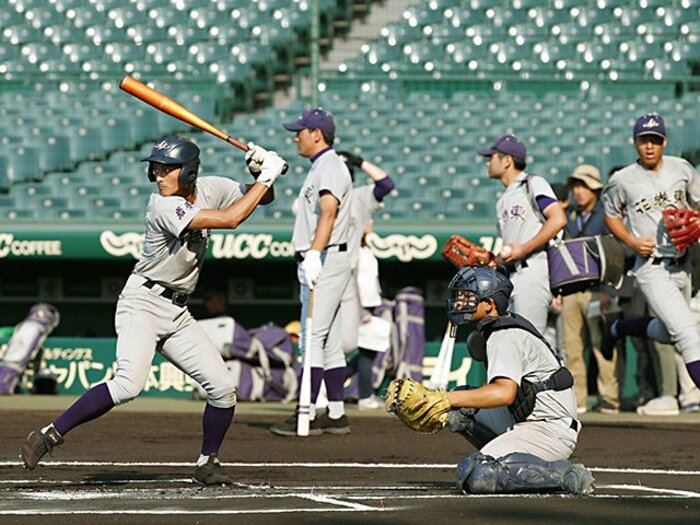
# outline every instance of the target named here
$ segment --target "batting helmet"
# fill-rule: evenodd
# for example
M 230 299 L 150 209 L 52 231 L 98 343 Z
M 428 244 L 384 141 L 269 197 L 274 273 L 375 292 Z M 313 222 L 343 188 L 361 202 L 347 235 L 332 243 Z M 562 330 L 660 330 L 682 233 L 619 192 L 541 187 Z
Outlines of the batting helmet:
M 150 155 L 142 160 L 142 162 L 149 162 L 148 177 L 151 182 L 155 181 L 152 164 L 153 162 L 169 165 L 178 165 L 182 167 L 180 175 L 180 180 L 181 184 L 189 185 L 195 183 L 198 173 L 200 164 L 199 155 L 200 151 L 197 145 L 191 140 L 176 136 L 172 136 L 163 138 L 154 144 Z
M 480 302 L 490 298 L 495 302 L 499 314 L 503 314 L 507 311 L 511 294 L 514 286 L 510 280 L 502 271 L 486 267 L 464 266 L 457 273 L 450 282 L 449 286 L 451 297 L 446 301 L 447 312 L 450 322 L 455 326 L 468 323 L 472 318 Z

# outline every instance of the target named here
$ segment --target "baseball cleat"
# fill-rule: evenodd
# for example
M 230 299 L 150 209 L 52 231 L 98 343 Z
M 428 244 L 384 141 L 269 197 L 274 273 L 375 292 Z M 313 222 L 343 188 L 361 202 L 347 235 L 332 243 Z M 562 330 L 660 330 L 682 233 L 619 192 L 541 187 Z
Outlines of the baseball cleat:
M 20 456 L 23 461 L 25 468 L 33 470 L 43 456 L 47 453 L 51 453 L 55 447 L 62 444 L 64 440 L 52 426 L 45 433 L 40 430 L 36 431 L 30 433 L 21 448 Z
M 295 413 L 282 423 L 270 427 L 270 432 L 276 435 L 286 437 L 292 437 L 297 436 L 297 414 Z M 317 436 L 322 434 L 322 431 L 318 425 L 318 417 L 309 422 L 309 436 Z
M 210 486 L 213 485 L 231 485 L 234 481 L 222 471 L 223 469 L 216 454 L 211 454 L 208 459 L 207 463 L 197 467 L 193 476 L 196 481 L 204 485 Z
M 326 433 L 336 435 L 350 434 L 350 429 L 348 419 L 346 415 L 341 416 L 340 418 L 334 419 L 330 418 L 327 412 L 325 412 L 315 418 L 315 422 L 322 433 Z

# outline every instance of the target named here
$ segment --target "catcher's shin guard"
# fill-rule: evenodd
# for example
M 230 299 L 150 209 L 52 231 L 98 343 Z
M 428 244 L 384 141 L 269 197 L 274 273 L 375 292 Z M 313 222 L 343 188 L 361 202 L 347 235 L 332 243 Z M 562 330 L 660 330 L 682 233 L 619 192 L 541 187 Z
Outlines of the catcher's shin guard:
M 588 470 L 580 464 L 575 465 L 567 460 L 548 462 L 528 453 L 512 453 L 498 459 L 477 452 L 468 456 L 460 462 L 457 468 L 457 489 L 472 493 L 481 494 L 561 491 L 573 494 L 587 494 L 592 491 L 594 479 Z

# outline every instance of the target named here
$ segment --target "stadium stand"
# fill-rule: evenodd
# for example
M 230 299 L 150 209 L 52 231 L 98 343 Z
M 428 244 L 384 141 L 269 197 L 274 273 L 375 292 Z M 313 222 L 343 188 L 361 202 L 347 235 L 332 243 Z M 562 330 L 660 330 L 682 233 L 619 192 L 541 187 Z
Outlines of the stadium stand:
M 696 147 L 700 97 L 687 82 L 697 65 L 700 48 L 700 0 L 514 0 L 425 0 L 405 10 L 400 21 L 384 26 L 379 39 L 363 44 L 357 57 L 326 73 L 320 100 L 336 115 L 339 131 L 338 148 L 350 148 L 382 166 L 402 181 L 381 213 L 383 219 L 457 221 L 488 217 L 501 187 L 486 178 L 482 159 L 474 152 L 500 132 L 513 131 L 527 141 L 532 171 L 560 181 L 579 163 L 592 162 L 605 170 L 632 160 L 631 124 L 640 113 L 654 110 L 664 114 L 670 131 L 669 153 L 677 154 Z M 309 8 L 303 0 L 260 0 L 252 3 L 240 1 L 135 0 L 53 1 L 10 0 L 0 15 L 0 74 L 5 81 L 0 93 L 0 114 L 7 126 L 0 143 L 0 220 L 140 220 L 151 188 L 140 163 L 155 138 L 179 132 L 193 137 L 202 147 L 204 174 L 239 174 L 241 153 L 211 136 L 193 132 L 179 121 L 158 113 L 118 91 L 116 85 L 123 73 L 138 73 L 200 115 L 237 134 L 276 150 L 292 162 L 292 173 L 278 182 L 278 204 L 264 210 L 266 219 L 287 220 L 305 168 L 281 122 L 293 119 L 304 101 L 289 109 L 270 108 L 248 112 L 269 100 L 273 89 L 286 83 L 308 63 Z M 325 48 L 370 8 L 370 0 L 322 0 L 322 35 Z

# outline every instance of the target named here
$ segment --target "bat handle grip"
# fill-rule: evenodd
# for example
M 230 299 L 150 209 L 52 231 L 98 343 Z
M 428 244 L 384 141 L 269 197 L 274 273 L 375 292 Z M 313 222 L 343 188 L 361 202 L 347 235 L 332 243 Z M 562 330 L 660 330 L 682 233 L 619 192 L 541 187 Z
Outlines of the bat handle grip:
M 247 145 L 237 140 L 230 136 L 227 136 L 225 140 L 232 145 L 237 148 L 246 153 L 249 149 Z

